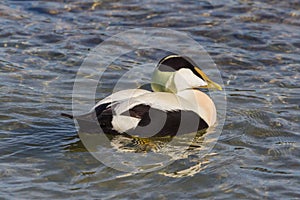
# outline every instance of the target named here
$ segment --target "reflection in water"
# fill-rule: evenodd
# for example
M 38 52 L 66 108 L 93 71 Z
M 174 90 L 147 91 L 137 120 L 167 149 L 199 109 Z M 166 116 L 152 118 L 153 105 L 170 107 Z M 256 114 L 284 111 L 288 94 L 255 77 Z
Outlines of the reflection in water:
M 203 139 L 205 131 L 198 131 L 192 143 L 189 143 L 190 138 L 188 137 L 179 137 L 176 142 L 177 146 L 179 147 L 173 146 L 174 144 L 173 142 L 170 147 L 168 147 L 169 142 L 171 142 L 177 136 L 173 137 L 169 136 L 163 137 L 157 137 L 143 138 L 127 135 L 122 135 L 108 136 L 110 140 L 112 147 L 119 151 L 124 152 L 146 153 L 149 152 L 158 152 L 163 151 L 163 149 L 167 148 L 171 148 L 169 150 L 165 150 L 165 151 L 169 151 L 172 149 L 180 149 L 180 146 L 189 146 L 188 150 L 191 151 L 192 149 L 199 148 L 197 151 L 199 151 L 203 142 Z
M 103 134 L 102 132 L 96 133 L 78 131 L 81 139 L 64 148 L 72 152 L 79 152 L 84 149 L 83 142 L 88 151 L 98 160 L 104 164 L 112 167 L 116 165 L 116 169 L 123 171 L 129 171 L 133 173 L 140 173 L 144 171 L 152 171 L 165 166 L 177 160 L 188 158 L 190 156 L 196 156 L 199 160 L 208 153 L 215 143 L 217 139 L 216 137 L 212 137 L 214 131 L 213 127 L 206 130 L 200 131 L 196 133 L 185 134 L 180 136 L 173 136 L 142 138 L 126 134 L 118 135 Z
M 143 153 L 154 152 L 159 153 L 163 148 L 163 152 L 168 154 L 173 157 L 172 160 L 179 160 L 189 158 L 187 157 L 192 156 L 189 162 L 177 169 L 173 172 L 163 171 L 159 174 L 166 176 L 176 178 L 187 176 L 192 176 L 204 169 L 210 160 L 202 159 L 203 155 L 200 153 L 203 148 L 203 140 L 206 134 L 210 134 L 205 131 L 199 131 L 191 144 L 182 137 L 176 144 L 179 146 L 169 145 L 167 144 L 172 141 L 173 137 L 147 138 L 141 138 L 135 137 L 128 135 L 107 135 L 111 143 L 112 148 L 120 152 Z M 87 151 L 81 141 L 76 137 L 72 137 L 67 140 L 76 140 L 76 142 L 69 144 L 65 149 L 71 152 L 87 152 Z M 189 148 L 182 154 L 180 146 L 189 146 Z M 126 173 L 120 176 L 122 177 L 132 175 L 135 173 Z M 216 153 L 212 153 L 205 155 L 206 157 L 210 157 L 216 155 Z M 96 172 L 92 171 L 93 172 L 83 172 L 83 175 L 89 174 L 93 174 Z

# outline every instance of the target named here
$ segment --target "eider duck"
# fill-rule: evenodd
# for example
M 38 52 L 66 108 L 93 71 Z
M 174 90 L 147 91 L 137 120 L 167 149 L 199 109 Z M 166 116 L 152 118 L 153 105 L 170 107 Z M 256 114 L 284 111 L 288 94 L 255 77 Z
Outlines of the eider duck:
M 199 90 L 201 88 L 214 88 L 222 91 L 222 87 L 209 79 L 196 65 L 191 59 L 185 56 L 177 55 L 169 55 L 160 60 L 152 75 L 151 87 L 153 91 L 141 89 L 131 89 L 119 91 L 114 93 L 100 101 L 86 114 L 79 116 L 74 116 L 78 123 L 80 128 L 89 129 L 93 129 L 91 123 L 97 124 L 105 134 L 119 135 L 120 134 L 129 135 L 143 138 L 156 137 L 172 136 L 195 132 L 199 130 L 203 130 L 213 125 L 216 121 L 216 109 L 214 103 L 209 96 Z M 64 114 L 65 116 L 74 117 Z

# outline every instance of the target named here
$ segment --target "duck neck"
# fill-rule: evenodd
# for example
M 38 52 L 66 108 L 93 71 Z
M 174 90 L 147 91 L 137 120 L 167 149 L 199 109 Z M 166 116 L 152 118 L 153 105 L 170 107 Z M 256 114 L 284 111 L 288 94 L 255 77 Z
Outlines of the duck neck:
M 174 72 L 163 72 L 157 69 L 155 69 L 152 76 L 151 87 L 153 91 L 158 92 L 164 92 L 177 93 L 176 89 L 173 79 L 174 81 Z

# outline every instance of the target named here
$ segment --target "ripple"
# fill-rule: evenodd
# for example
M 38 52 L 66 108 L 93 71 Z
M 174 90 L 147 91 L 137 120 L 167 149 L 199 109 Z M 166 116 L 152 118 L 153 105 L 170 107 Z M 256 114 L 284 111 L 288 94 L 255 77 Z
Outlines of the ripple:
M 55 50 L 45 50 L 35 49 L 31 49 L 33 50 L 29 50 L 25 52 L 29 54 L 29 55 L 38 56 L 45 59 L 50 60 L 54 59 L 57 60 L 64 58 L 65 58 L 66 55 L 62 52 Z
M 299 128 L 299 50 L 300 46 L 299 29 L 299 1 L 235 1 L 231 0 L 189 1 L 160 0 L 148 1 L 129 0 L 125 2 L 115 1 L 59 1 L 55 0 L 35 1 L 4 0 L 0 4 L 0 56 L 0 97 L 1 101 L 0 156 L 1 197 L 7 199 L 29 198 L 49 198 L 53 199 L 72 198 L 91 198 L 95 199 L 132 198 L 189 199 L 193 198 L 240 199 L 290 199 L 299 197 Z M 85 58 L 94 47 L 109 37 L 129 28 L 148 27 L 165 27 L 185 32 L 205 47 L 220 69 L 226 88 L 228 105 L 226 121 L 222 134 L 212 151 L 204 157 L 198 157 L 196 144 L 185 157 L 178 159 L 171 165 L 158 171 L 144 174 L 122 173 L 107 167 L 94 158 L 86 149 L 77 135 L 74 122 L 60 117 L 62 110 L 71 113 L 72 91 L 73 81 L 78 69 Z M 162 51 L 154 50 L 140 50 L 121 57 L 108 68 L 102 79 L 102 88 L 97 89 L 97 98 L 101 99 L 111 93 L 113 86 L 123 73 L 135 66 L 162 55 Z M 148 75 L 141 78 L 147 81 Z M 120 47 L 112 46 L 112 50 Z

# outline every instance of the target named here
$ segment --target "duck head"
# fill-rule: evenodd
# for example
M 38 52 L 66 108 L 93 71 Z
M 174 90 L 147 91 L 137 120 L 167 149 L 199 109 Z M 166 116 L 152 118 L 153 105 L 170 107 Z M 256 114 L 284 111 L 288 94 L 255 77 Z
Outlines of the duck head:
M 184 56 L 178 55 L 169 55 L 160 60 L 158 64 L 153 73 L 151 84 L 152 90 L 156 92 L 169 92 L 176 93 L 187 89 L 204 88 L 212 88 L 222 90 L 222 87 L 218 84 L 209 79 L 207 75 L 200 69 L 197 66 L 190 58 Z

